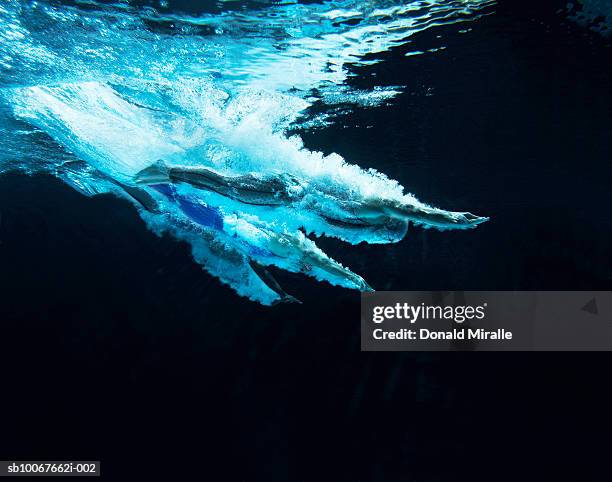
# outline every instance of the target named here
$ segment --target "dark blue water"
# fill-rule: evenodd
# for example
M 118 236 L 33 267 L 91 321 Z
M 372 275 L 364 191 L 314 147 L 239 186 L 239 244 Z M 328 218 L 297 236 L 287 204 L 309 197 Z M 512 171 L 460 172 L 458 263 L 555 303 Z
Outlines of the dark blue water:
M 244 300 L 193 263 L 188 245 L 151 234 L 130 203 L 107 195 L 87 199 L 52 177 L 9 174 L 0 177 L 1 358 L 4 390 L 0 453 L 3 459 L 100 459 L 104 478 L 132 480 L 163 476 L 175 481 L 195 477 L 206 480 L 407 481 L 605 480 L 610 398 L 607 388 L 610 359 L 606 354 L 446 354 L 360 353 L 359 348 L 359 294 L 279 271 L 274 273 L 288 292 L 298 295 L 304 304 L 269 308 Z M 390 84 L 410 85 L 412 91 L 377 109 L 355 109 L 324 130 L 300 131 L 308 148 L 338 153 L 364 167 L 375 167 L 437 205 L 461 205 L 492 220 L 472 232 L 452 232 L 412 229 L 400 244 L 350 246 L 334 240 L 316 241 L 327 253 L 362 274 L 376 289 L 612 289 L 612 215 L 610 210 L 612 74 L 609 41 L 562 19 L 556 3 L 502 2 L 494 14 L 471 24 L 468 36 L 451 27 L 415 35 L 413 43 L 424 51 L 442 34 L 449 48 L 435 56 L 416 56 L 407 64 L 401 50 L 386 52 L 385 62 L 361 69 L 352 82 L 365 89 L 372 72 Z

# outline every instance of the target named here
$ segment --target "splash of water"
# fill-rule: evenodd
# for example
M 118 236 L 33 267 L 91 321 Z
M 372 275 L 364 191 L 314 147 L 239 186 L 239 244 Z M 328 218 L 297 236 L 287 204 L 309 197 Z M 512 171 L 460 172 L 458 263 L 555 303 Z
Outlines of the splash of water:
M 370 91 L 352 89 L 347 83 L 351 65 L 367 65 L 378 61 L 377 54 L 405 44 L 417 32 L 453 23 L 473 21 L 490 11 L 492 0 L 426 0 L 413 2 L 348 0 L 302 5 L 291 3 L 247 7 L 189 16 L 122 3 L 72 2 L 68 4 L 7 0 L 0 7 L 0 127 L 3 143 L 0 153 L 0 171 L 50 172 L 86 195 L 111 192 L 133 202 L 152 231 L 169 233 L 192 244 L 194 259 L 241 294 L 264 304 L 291 299 L 264 268 L 272 265 L 352 289 L 370 290 L 363 279 L 327 256 L 303 232 L 337 237 L 351 243 L 383 243 L 401 241 L 410 222 L 439 229 L 470 228 L 486 220 L 467 213 L 445 212 L 422 203 L 385 175 L 350 164 L 337 154 L 326 155 L 306 149 L 298 135 L 288 136 L 288 128 L 325 122 L 305 114 L 312 103 L 374 106 L 391 101 L 403 88 L 380 86 Z

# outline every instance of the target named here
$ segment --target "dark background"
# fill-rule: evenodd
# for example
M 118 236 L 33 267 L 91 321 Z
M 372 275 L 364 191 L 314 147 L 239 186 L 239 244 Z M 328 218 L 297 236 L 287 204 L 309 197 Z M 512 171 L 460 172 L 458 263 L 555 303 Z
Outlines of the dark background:
M 422 481 L 609 480 L 610 358 L 608 354 L 471 353 L 425 354 L 359 352 L 359 295 L 278 271 L 279 282 L 305 304 L 267 308 L 241 299 L 193 263 L 187 245 L 149 233 L 130 204 L 111 197 L 85 198 L 53 178 L 12 175 L 0 177 L 0 354 L 1 378 L 0 459 L 101 460 L 104 479 L 142 480 L 149 478 L 260 481 Z M 468 233 L 414 230 L 397 246 L 350 246 L 331 240 L 319 240 L 320 247 L 365 277 L 376 289 L 418 290 L 525 289 L 612 290 L 612 217 L 610 204 L 612 83 L 611 50 L 606 40 L 563 20 L 557 2 L 501 2 L 496 14 L 466 25 L 473 30 L 463 35 L 455 25 L 419 34 L 409 46 L 383 55 L 388 61 L 359 71 L 358 86 L 368 87 L 368 78 L 391 85 L 407 85 L 406 93 L 386 108 L 357 110 L 338 119 L 334 128 L 301 133 L 310 148 L 337 152 L 361 166 L 379 168 L 424 200 L 441 207 L 491 216 L 491 221 Z M 446 51 L 405 59 L 406 50 L 442 46 Z

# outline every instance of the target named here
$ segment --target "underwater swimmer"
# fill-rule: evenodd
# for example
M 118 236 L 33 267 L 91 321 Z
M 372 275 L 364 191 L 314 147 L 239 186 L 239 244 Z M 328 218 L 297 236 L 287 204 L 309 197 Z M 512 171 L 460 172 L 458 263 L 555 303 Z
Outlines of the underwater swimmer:
M 329 258 L 304 236 L 276 232 L 249 224 L 243 228 L 234 217 L 225 217 L 219 209 L 207 205 L 197 198 L 179 194 L 173 185 L 155 184 L 150 187 L 178 205 L 181 211 L 191 220 L 201 226 L 221 232 L 232 238 L 237 238 L 245 254 L 250 260 L 250 266 L 268 287 L 277 293 L 284 302 L 299 302 L 293 296 L 286 294 L 270 273 L 265 270 L 264 264 L 275 264 L 282 260 L 278 267 L 285 269 L 291 267 L 293 271 L 309 274 L 319 275 L 333 284 L 344 286 L 362 291 L 374 291 L 365 280 L 340 264 Z
M 249 258 L 249 266 L 261 281 L 265 285 L 276 294 L 279 298 L 271 304 L 275 305 L 281 303 L 294 303 L 301 304 L 301 301 L 286 292 L 280 285 L 268 269 Z M 188 202 L 179 203 L 183 212 L 193 221 L 200 225 L 218 230 L 222 228 L 222 223 L 217 211 L 207 207 L 199 206 L 190 206 Z M 159 205 L 151 195 L 142 189 L 129 186 L 117 181 L 112 181 L 120 187 L 144 209 L 154 214 L 160 214 Z M 238 265 L 242 263 L 243 256 L 219 242 L 210 232 L 202 232 L 212 253 L 230 263 Z M 160 190 L 165 194 L 170 194 L 169 190 Z
M 343 228 L 359 230 L 367 227 L 388 225 L 392 220 L 406 222 L 411 221 L 416 224 L 444 229 L 465 229 L 472 228 L 488 220 L 490 218 L 477 216 L 468 212 L 453 212 L 431 207 L 421 203 L 381 198 L 348 199 L 349 194 L 343 199 L 338 191 L 303 181 L 286 173 L 260 177 L 250 174 L 235 176 L 225 176 L 207 168 L 175 167 L 167 166 L 162 160 L 139 172 L 135 177 L 135 181 L 140 184 L 178 183 L 183 182 L 199 189 L 209 190 L 245 204 L 265 206 L 286 206 L 306 200 L 311 208 L 331 224 L 341 224 Z

